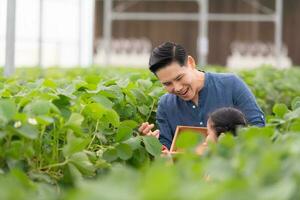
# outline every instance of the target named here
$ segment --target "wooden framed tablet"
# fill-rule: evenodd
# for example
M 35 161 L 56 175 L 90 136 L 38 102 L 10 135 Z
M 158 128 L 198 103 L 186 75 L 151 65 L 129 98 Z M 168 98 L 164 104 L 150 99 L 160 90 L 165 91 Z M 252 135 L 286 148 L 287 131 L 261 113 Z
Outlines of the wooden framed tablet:
M 192 133 L 190 132 L 197 134 L 202 134 L 203 137 L 206 137 L 207 135 L 207 129 L 206 127 L 202 127 L 186 126 L 177 126 L 173 139 L 172 144 L 170 150 L 170 152 L 174 152 L 183 151 L 179 149 L 178 149 L 176 144 L 180 135 L 183 133 L 187 132 Z

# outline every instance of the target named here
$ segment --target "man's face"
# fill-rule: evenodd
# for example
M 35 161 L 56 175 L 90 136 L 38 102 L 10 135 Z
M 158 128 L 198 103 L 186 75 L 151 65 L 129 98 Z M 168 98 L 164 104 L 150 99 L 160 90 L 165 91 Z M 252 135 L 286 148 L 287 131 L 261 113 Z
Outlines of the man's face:
M 178 62 L 173 62 L 167 66 L 160 69 L 156 72 L 156 74 L 158 78 L 168 92 L 174 94 L 178 96 L 182 99 L 186 101 L 188 101 L 194 99 L 197 94 L 198 96 L 197 86 L 197 82 L 195 74 L 195 69 L 192 67 L 188 65 L 189 66 L 180 66 Z

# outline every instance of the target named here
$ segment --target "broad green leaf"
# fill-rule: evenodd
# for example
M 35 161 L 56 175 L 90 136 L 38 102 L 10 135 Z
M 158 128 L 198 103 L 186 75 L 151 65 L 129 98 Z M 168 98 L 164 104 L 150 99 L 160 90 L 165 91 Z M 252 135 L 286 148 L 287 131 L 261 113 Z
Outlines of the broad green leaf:
M 103 86 L 99 88 L 100 90 L 100 91 L 96 93 L 99 93 L 101 95 L 106 96 L 104 97 L 116 99 L 117 97 L 117 95 L 112 91 Z
M 133 129 L 129 127 L 125 126 L 121 126 L 123 125 L 119 126 L 118 130 L 115 137 L 116 142 L 124 141 L 125 140 L 132 136 L 132 131 Z
M 149 94 L 150 96 L 158 98 L 158 97 L 162 95 L 164 91 L 163 87 L 157 87 L 152 90 L 151 91 Z
M 79 170 L 73 163 L 69 162 L 68 162 L 65 168 L 62 169 L 64 169 L 63 174 L 64 174 L 63 179 L 62 179 L 65 184 L 75 184 L 79 181 L 82 181 L 83 177 L 82 173 Z
M 137 81 L 137 83 L 139 86 L 140 87 L 144 90 L 150 89 L 151 88 L 153 84 L 152 83 L 149 79 L 145 80 L 143 79 L 141 79 Z
M 97 75 L 88 75 L 86 76 L 85 77 L 85 81 L 89 83 L 96 84 L 98 84 L 101 79 L 101 77 Z
M 101 91 L 99 91 L 99 94 L 104 95 L 104 96 L 114 98 L 119 100 L 119 101 L 123 100 L 123 96 L 124 96 L 122 92 L 122 91 L 119 86 L 115 85 L 113 85 L 106 87 L 107 86 L 102 86 L 100 87 Z
M 143 106 L 139 106 L 138 108 L 139 112 L 146 116 L 149 114 L 150 110 L 148 106 L 144 105 Z
M 147 102 L 147 98 L 145 94 L 141 91 L 137 89 L 132 89 L 131 91 L 135 97 L 139 102 Z
M 134 137 L 127 140 L 122 143 L 125 143 L 131 146 L 132 149 L 135 150 L 141 147 L 142 137 L 140 136 L 136 136 L 138 137 Z
M 286 120 L 292 120 L 298 118 L 300 118 L 300 107 L 298 107 L 298 108 L 286 114 L 284 117 Z
M 116 148 L 119 159 L 120 157 L 123 160 L 127 160 L 131 158 L 133 153 L 132 149 L 129 145 L 125 143 L 120 143 L 122 144 L 119 144 Z
M 118 127 L 120 123 L 120 118 L 118 114 L 115 110 L 111 109 L 107 109 L 109 110 L 106 110 L 105 116 L 114 127 Z
M 281 118 L 285 117 L 284 116 L 288 111 L 288 109 L 286 105 L 284 104 L 275 104 L 273 108 L 273 114 L 274 112 L 276 116 Z
M 93 103 L 86 105 L 83 111 L 84 114 L 89 117 L 95 120 L 97 120 L 101 118 L 106 112 L 106 110 L 101 104 L 97 103 Z
M 290 131 L 300 132 L 300 118 L 299 118 L 294 121 L 292 123 L 289 128 Z
M 72 155 L 73 154 L 84 150 L 87 145 L 88 145 L 89 141 L 87 139 L 79 138 L 75 136 L 71 133 L 68 133 L 67 138 L 67 143 L 63 148 L 63 155 L 67 157 Z
M 131 159 L 128 161 L 134 166 L 139 167 L 148 166 L 150 162 L 149 153 L 145 150 L 147 149 L 140 147 L 142 148 L 135 149 L 133 153 L 133 155 Z
M 139 124 L 135 121 L 131 120 L 125 120 L 121 122 L 122 127 L 123 126 L 126 126 L 132 128 L 133 129 L 137 127 L 138 125 Z
M 95 170 L 96 170 L 94 166 L 90 161 L 87 155 L 83 152 L 79 152 L 74 154 L 69 158 L 69 162 L 73 164 L 83 175 L 88 176 L 93 176 L 95 174 Z
M 201 143 L 203 139 L 203 135 L 196 132 L 188 131 L 182 131 L 178 136 L 176 142 L 176 148 L 181 149 L 193 149 L 196 145 Z
M 37 116 L 36 119 L 39 124 L 48 125 L 53 123 L 54 121 L 54 119 L 52 117 L 40 115 L 41 116 Z
M 43 84 L 45 87 L 49 87 L 54 89 L 58 86 L 57 85 L 53 80 L 49 79 L 45 79 L 43 83 Z
M 15 105 L 14 101 L 7 99 L 1 99 L 0 102 L 0 123 L 1 125 L 1 121 L 5 124 L 12 120 L 15 115 L 16 115 L 17 111 L 16 105 Z
M 98 94 L 100 95 L 93 96 L 92 98 L 96 103 L 100 103 L 101 104 L 107 109 L 111 109 L 113 107 L 113 103 L 106 97 L 102 95 Z
M 131 92 L 132 91 L 128 90 L 124 89 L 124 93 L 126 94 L 125 98 L 127 102 L 133 105 L 136 105 L 137 103 L 137 101 L 135 97 Z
M 7 134 L 7 132 L 2 130 L 0 130 L 0 139 L 4 138 Z
M 35 139 L 37 138 L 39 133 L 38 132 L 38 131 L 35 126 L 27 124 L 22 125 L 20 128 L 15 129 L 19 134 L 29 139 Z
M 126 88 L 127 87 L 129 83 L 129 79 L 120 79 L 115 83 L 121 88 Z
M 76 90 L 85 90 L 87 87 L 88 85 L 89 84 L 82 80 L 74 80 L 73 83 L 74 87 L 75 85 Z
M 62 108 L 70 105 L 70 98 L 64 95 L 58 95 L 59 99 L 55 99 L 53 102 L 54 106 L 55 105 L 60 109 Z
M 293 99 L 291 104 L 292 110 L 295 110 L 300 107 L 300 97 L 298 97 L 300 96 L 296 97 Z
M 79 126 L 81 126 L 82 121 L 83 123 L 84 118 L 81 114 L 77 113 L 72 113 L 69 119 L 66 123 L 66 125 Z
M 144 145 L 145 143 L 145 147 L 147 151 L 147 152 L 154 156 L 159 156 L 161 154 L 161 150 L 162 146 L 161 144 L 156 137 L 152 136 L 143 136 L 142 138 L 143 140 Z
M 57 92 L 61 95 L 67 96 L 68 98 L 72 99 L 76 99 L 76 95 L 75 97 L 73 94 L 76 90 L 73 84 L 68 85 L 67 87 L 63 88 L 57 88 Z
M 137 126 L 137 123 L 134 121 L 130 120 L 126 120 L 126 121 L 121 122 L 120 127 L 119 125 L 118 130 L 116 134 L 115 138 L 117 142 L 119 141 L 123 141 L 128 139 L 131 135 L 132 136 L 133 129 Z
M 51 103 L 47 101 L 43 100 L 37 100 L 35 101 L 34 101 L 25 106 L 24 111 L 25 112 L 29 114 L 30 115 L 47 115 L 49 112 L 51 108 Z
M 7 151 L 8 156 L 15 159 L 21 159 L 23 155 L 23 153 L 21 156 L 20 152 L 23 152 L 23 146 L 24 142 L 20 140 L 15 140 L 14 142 L 13 140 L 9 146 L 6 151 Z
M 110 149 L 107 149 L 103 154 L 103 159 L 104 159 L 109 162 L 111 162 L 117 159 L 118 157 L 118 153 L 116 149 L 114 148 Z
M 257 127 L 253 126 L 245 129 L 241 129 L 239 133 L 239 136 L 242 137 L 247 140 L 258 139 L 263 139 L 268 138 L 268 139 L 272 137 L 274 133 L 274 127 L 269 126 L 263 127 Z

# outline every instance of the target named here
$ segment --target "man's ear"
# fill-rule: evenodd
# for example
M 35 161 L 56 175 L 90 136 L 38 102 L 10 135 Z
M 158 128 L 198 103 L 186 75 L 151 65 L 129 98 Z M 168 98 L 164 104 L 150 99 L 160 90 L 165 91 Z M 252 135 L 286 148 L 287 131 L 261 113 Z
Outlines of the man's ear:
M 197 68 L 196 67 L 196 64 L 194 58 L 193 57 L 189 55 L 187 61 L 188 68 L 189 67 L 193 69 Z

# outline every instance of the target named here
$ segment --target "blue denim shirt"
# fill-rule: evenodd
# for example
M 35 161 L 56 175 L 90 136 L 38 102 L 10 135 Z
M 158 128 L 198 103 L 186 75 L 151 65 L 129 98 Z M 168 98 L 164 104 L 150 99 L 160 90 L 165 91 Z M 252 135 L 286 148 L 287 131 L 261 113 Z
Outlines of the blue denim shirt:
M 177 126 L 179 125 L 205 127 L 207 124 L 208 115 L 217 109 L 223 107 L 234 107 L 242 111 L 245 115 L 250 125 L 263 126 L 265 125 L 265 121 L 264 114 L 258 105 L 253 94 L 244 82 L 236 75 L 228 73 L 215 73 L 205 72 L 205 81 L 204 86 L 199 93 L 198 106 L 197 106 L 191 101 L 186 101 L 173 94 L 166 94 L 161 97 L 158 106 L 156 117 L 160 132 L 159 141 L 169 149 Z

